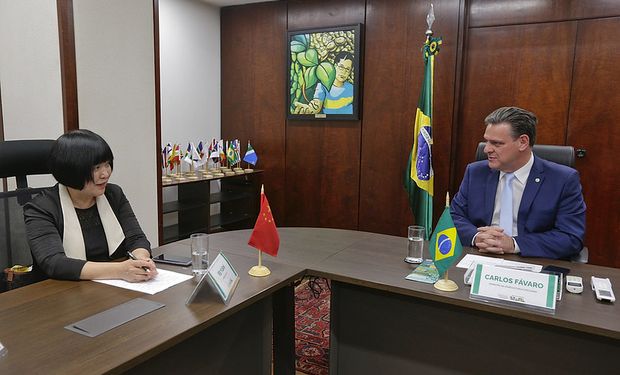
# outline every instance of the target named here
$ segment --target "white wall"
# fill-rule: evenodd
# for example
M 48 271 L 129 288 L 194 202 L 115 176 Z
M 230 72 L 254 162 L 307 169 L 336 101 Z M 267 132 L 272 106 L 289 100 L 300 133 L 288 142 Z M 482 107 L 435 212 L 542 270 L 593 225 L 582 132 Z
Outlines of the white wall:
M 159 0 L 160 38 L 161 126 L 162 143 L 180 143 L 183 151 L 189 142 L 208 141 L 220 137 L 220 16 L 219 8 L 197 0 Z
M 63 133 L 62 95 L 56 2 L 47 0 L 0 0 L 0 84 L 5 140 L 24 139 L 55 139 Z M 29 177 L 29 183 L 33 186 L 49 186 L 56 182 L 51 176 Z M 14 181 L 9 178 L 9 188 L 13 189 Z
M 105 138 L 112 148 L 115 157 L 114 170 L 111 181 L 122 186 L 144 231 L 153 247 L 158 245 L 157 226 L 157 162 L 158 153 L 156 142 L 153 7 L 152 0 L 81 0 L 73 2 L 78 93 L 78 104 L 80 128 L 93 130 Z

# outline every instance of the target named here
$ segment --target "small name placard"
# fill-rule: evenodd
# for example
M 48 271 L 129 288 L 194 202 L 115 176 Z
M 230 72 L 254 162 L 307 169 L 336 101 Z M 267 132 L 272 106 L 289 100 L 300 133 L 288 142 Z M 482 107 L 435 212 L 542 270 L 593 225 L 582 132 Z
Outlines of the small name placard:
M 474 273 L 474 277 L 470 293 L 470 298 L 512 305 L 516 304 L 525 307 L 551 313 L 555 313 L 557 286 L 558 279 L 556 275 L 524 271 L 492 266 L 492 265 L 477 264 Z
M 193 290 L 186 302 L 187 305 L 191 304 L 204 286 L 208 284 L 212 289 L 216 291 L 226 305 L 230 301 L 240 279 L 236 271 L 228 259 L 220 252 L 208 269 L 202 276 L 198 283 Z
M 226 257 L 220 252 L 218 255 L 209 267 L 207 272 L 211 283 L 225 303 L 229 301 L 240 279 L 235 269 Z

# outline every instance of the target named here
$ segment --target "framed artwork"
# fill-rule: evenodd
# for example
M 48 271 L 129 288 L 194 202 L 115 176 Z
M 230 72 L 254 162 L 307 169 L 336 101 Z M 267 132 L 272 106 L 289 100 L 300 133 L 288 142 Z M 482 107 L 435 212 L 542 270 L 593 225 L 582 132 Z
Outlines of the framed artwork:
M 358 120 L 360 111 L 360 91 L 361 73 L 360 69 L 361 53 L 360 49 L 361 41 L 361 24 L 317 29 L 293 31 L 288 31 L 288 65 L 289 69 L 287 87 L 287 118 L 304 120 L 315 119 L 340 120 Z

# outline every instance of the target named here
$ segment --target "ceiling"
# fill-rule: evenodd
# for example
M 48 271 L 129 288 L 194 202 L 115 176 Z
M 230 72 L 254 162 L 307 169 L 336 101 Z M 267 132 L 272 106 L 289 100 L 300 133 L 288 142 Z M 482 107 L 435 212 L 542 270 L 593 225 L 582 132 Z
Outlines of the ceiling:
M 221 7 L 236 5 L 240 5 L 245 4 L 262 2 L 271 1 L 275 1 L 273 0 L 201 0 L 204 2 L 213 5 Z

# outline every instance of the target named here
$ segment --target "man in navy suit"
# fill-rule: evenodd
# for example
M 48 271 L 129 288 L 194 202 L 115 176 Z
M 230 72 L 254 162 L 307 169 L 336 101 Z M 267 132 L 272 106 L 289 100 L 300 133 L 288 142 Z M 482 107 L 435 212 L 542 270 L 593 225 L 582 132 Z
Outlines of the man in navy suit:
M 585 232 L 585 206 L 578 172 L 572 168 L 541 159 L 533 154 L 532 149 L 535 142 L 537 118 L 533 113 L 516 107 L 501 107 L 485 118 L 486 129 L 484 136 L 486 143 L 484 151 L 489 159 L 469 164 L 458 192 L 451 203 L 451 213 L 462 244 L 477 247 L 480 252 L 497 254 L 516 253 L 529 257 L 568 258 L 581 252 Z

